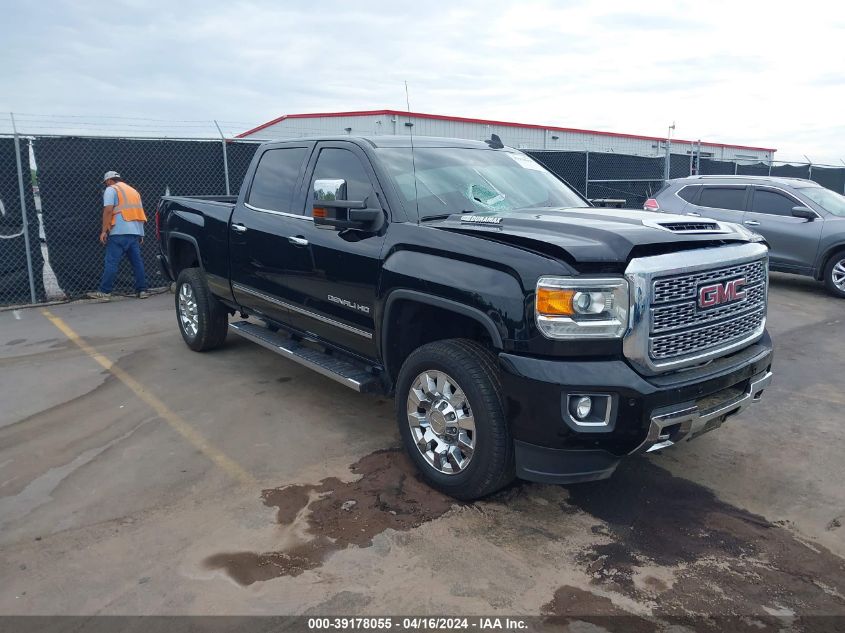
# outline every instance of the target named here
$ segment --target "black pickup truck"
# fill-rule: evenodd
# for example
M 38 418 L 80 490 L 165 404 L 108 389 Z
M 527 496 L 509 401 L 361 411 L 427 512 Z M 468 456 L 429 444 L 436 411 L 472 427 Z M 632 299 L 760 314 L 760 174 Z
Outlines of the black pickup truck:
M 175 284 L 176 319 L 188 347 L 201 352 L 223 345 L 229 330 L 359 391 L 395 395 L 397 423 L 407 451 L 429 484 L 457 498 L 472 499 L 491 493 L 517 477 L 540 482 L 574 483 L 609 477 L 624 456 L 664 448 L 715 428 L 759 397 L 771 380 L 772 343 L 765 329 L 768 285 L 767 249 L 759 236 L 735 224 L 639 211 L 596 208 L 533 159 L 500 143 L 431 138 L 342 136 L 266 143 L 257 150 L 237 198 L 163 197 L 157 211 L 161 265 Z

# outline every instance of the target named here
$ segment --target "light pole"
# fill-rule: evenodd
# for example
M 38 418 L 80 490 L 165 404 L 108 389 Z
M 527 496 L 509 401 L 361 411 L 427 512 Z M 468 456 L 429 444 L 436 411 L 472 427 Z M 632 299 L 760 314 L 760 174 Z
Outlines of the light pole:
M 675 129 L 675 122 L 673 122 L 668 128 L 666 141 L 665 145 L 666 155 L 665 153 L 664 176 L 664 181 L 668 181 L 670 176 L 670 166 L 671 144 L 671 139 L 672 133 Z

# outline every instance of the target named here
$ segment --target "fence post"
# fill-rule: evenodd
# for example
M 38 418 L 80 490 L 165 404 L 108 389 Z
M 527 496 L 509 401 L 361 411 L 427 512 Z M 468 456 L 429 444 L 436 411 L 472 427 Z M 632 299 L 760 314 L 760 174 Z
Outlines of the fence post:
M 588 150 L 585 150 L 585 180 L 584 197 L 588 199 L 589 172 L 589 158 L 590 154 Z
M 230 194 L 229 171 L 228 167 L 227 152 L 226 140 L 224 135 L 217 121 L 214 119 L 214 123 L 220 135 L 221 139 L 223 154 L 224 167 L 225 185 L 225 191 L 227 196 L 231 195 Z
M 29 286 L 31 299 L 31 303 L 35 304 L 37 300 L 36 296 L 29 235 L 25 194 L 19 137 L 17 132 L 14 114 L 10 112 L 11 121 L 14 138 L 19 189 L 20 204 L 26 255 Z M 27 165 L 29 165 L 29 157 L 27 154 Z

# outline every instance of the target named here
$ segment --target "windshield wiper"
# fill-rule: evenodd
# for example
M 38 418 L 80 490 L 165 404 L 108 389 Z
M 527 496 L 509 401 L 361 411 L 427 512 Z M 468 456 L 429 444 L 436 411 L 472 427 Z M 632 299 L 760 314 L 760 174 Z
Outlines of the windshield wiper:
M 441 220 L 446 219 L 456 214 L 454 213 L 447 213 L 445 214 L 433 215 L 420 218 L 421 222 Z M 465 211 L 455 212 L 458 213 L 466 213 Z

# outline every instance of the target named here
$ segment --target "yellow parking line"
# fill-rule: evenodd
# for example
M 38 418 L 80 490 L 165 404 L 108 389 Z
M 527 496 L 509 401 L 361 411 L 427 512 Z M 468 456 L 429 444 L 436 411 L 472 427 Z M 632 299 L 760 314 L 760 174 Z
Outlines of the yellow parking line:
M 247 484 L 256 484 L 255 479 L 238 464 L 216 448 L 198 431 L 149 391 L 139 382 L 80 337 L 69 325 L 46 309 L 41 309 L 42 314 L 72 342 L 133 392 L 141 400 L 149 406 L 178 433 L 218 466 L 239 482 Z

